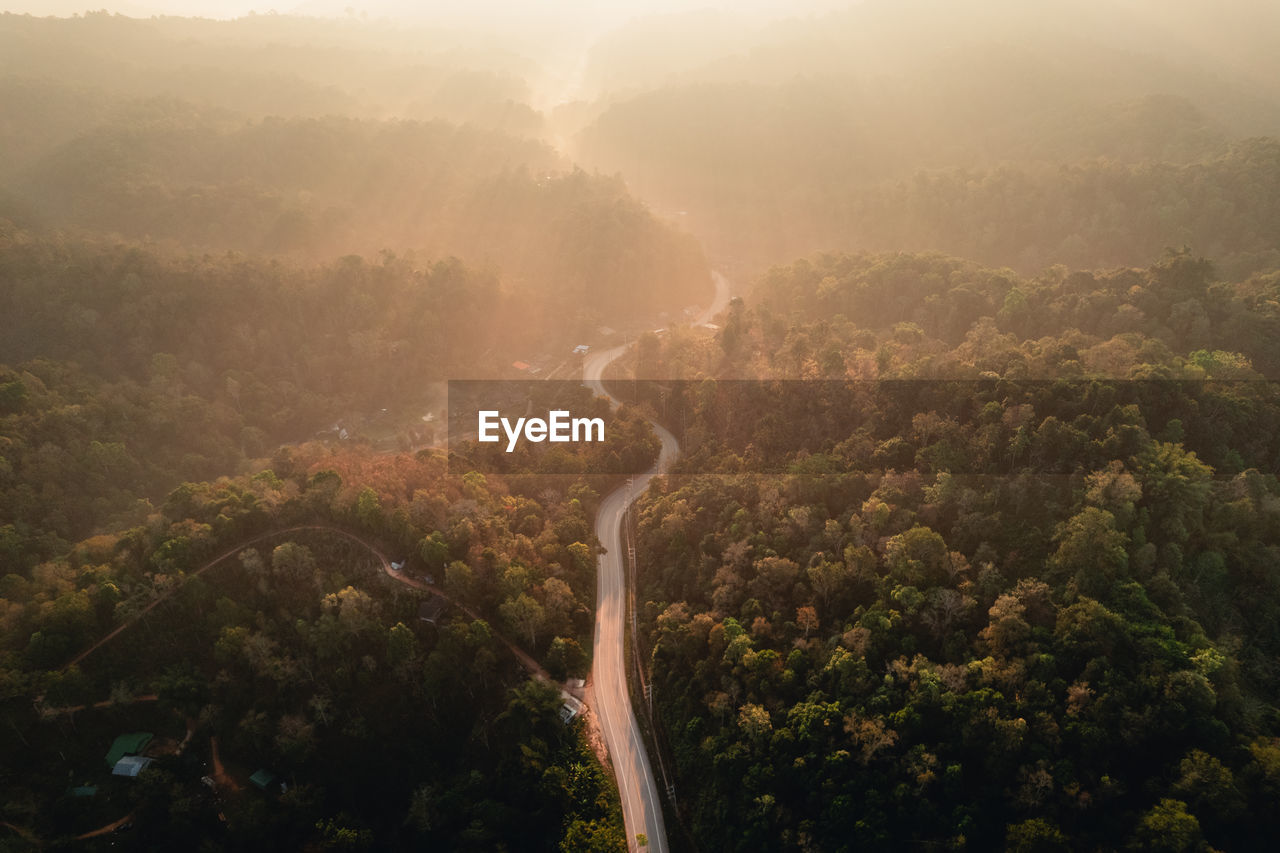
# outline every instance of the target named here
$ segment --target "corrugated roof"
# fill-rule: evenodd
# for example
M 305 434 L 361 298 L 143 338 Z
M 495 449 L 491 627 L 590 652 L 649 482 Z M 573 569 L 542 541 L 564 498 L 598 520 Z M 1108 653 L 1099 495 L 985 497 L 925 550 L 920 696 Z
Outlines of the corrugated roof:
M 128 755 L 121 758 L 114 766 L 112 770 L 112 775 L 134 778 L 144 769 L 152 763 L 153 759 L 148 757 L 133 755 Z
M 141 753 L 153 738 L 152 733 L 144 732 L 135 732 L 127 734 L 123 734 L 117 737 L 105 757 L 108 766 L 114 768 L 121 758 L 127 755 Z
M 250 776 L 250 781 L 261 789 L 265 789 L 277 780 L 276 775 L 263 767 Z
M 435 596 L 421 603 L 419 608 L 418 615 L 419 620 L 424 622 L 435 623 L 446 608 L 446 602 L 441 598 Z

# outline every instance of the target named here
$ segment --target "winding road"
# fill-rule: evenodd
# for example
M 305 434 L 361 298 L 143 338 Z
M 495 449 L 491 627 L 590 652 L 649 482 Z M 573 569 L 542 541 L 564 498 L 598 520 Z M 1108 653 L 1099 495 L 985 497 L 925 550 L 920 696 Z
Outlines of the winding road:
M 598 597 L 592 673 L 595 705 L 618 783 L 629 849 L 638 850 L 637 836 L 645 835 L 650 853 L 666 853 L 668 848 L 658 788 L 627 692 L 624 648 L 627 611 L 627 587 L 624 570 L 622 529 L 627 508 L 643 493 L 652 477 L 666 472 L 679 453 L 678 442 L 663 426 L 650 422 L 661 441 L 661 450 L 656 464 L 604 498 L 596 515 L 595 533 L 605 552 L 598 557 Z M 590 354 L 584 362 L 583 381 L 596 395 L 607 398 L 614 407 L 620 404 L 604 390 L 603 375 L 608 365 L 626 351 L 626 345 Z M 697 326 L 707 322 L 728 305 L 728 283 L 722 274 L 714 273 L 715 297 L 711 305 L 694 321 Z
M 658 788 L 627 692 L 624 658 L 627 591 L 623 561 L 622 529 L 627 508 L 644 492 L 653 477 L 666 472 L 680 452 L 676 438 L 659 424 L 650 422 L 662 444 L 658 460 L 649 470 L 631 477 L 627 483 L 604 497 L 596 516 L 595 535 L 606 551 L 598 557 L 598 599 L 592 675 L 596 709 L 618 783 L 629 849 L 640 850 L 638 839 L 642 834 L 647 842 L 645 851 L 666 853 L 668 848 Z M 198 576 L 253 544 L 294 532 L 322 531 L 340 535 L 363 545 L 377 557 L 385 574 L 404 584 L 428 590 L 449 599 L 440 589 L 393 569 L 384 551 L 363 538 L 333 525 L 313 524 L 271 530 L 241 542 L 206 561 L 187 576 Z M 625 345 L 589 354 L 584 363 L 583 384 L 616 407 L 620 404 L 604 389 L 603 374 L 608 365 L 628 350 Z M 70 660 L 62 669 L 74 666 L 118 636 L 175 593 L 176 588 L 156 598 L 134 616 Z M 729 302 L 728 281 L 719 273 L 713 273 L 715 299 L 693 323 L 701 326 L 725 308 Z M 504 637 L 498 635 L 528 670 L 544 680 L 548 677 L 537 662 Z M 475 619 L 473 611 L 458 605 Z M 21 828 L 3 824 L 22 834 Z

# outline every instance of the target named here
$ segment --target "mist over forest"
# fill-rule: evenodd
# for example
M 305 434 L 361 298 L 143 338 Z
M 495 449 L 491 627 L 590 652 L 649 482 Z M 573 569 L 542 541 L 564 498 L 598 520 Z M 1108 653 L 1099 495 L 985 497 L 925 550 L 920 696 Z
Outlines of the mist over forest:
M 0 849 L 352 850 L 1269 850 L 1280 778 L 1280 248 L 1280 6 L 1265 0 L 920 0 L 475 4 L 310 1 L 274 9 L 144 0 L 90 12 L 66 1 L 0 7 L 0 718 Z M 455 428 L 448 381 L 560 381 L 572 406 L 606 422 L 607 442 L 502 452 Z

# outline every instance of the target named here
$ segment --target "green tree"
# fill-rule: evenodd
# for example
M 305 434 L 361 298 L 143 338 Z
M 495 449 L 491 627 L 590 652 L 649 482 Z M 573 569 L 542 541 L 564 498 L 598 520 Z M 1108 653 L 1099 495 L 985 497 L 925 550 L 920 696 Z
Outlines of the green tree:
M 1131 850 L 1152 851 L 1169 851 L 1179 853 L 1206 850 L 1198 820 L 1187 812 L 1185 803 L 1177 799 L 1164 798 L 1141 818 L 1129 846 Z
M 431 571 L 438 572 L 444 569 L 450 556 L 449 546 L 443 535 L 438 531 L 433 531 L 430 535 L 422 539 L 420 545 L 420 554 L 423 560 Z
M 1056 825 L 1042 818 L 1033 818 L 1009 825 L 1004 848 L 1011 853 L 1064 853 L 1071 849 L 1068 839 Z
M 546 660 L 546 665 L 552 676 L 560 680 L 573 676 L 582 676 L 586 674 L 587 662 L 587 656 L 576 639 L 565 637 L 555 637 L 551 641 Z
M 376 491 L 371 486 L 365 486 L 358 495 L 355 506 L 356 518 L 364 528 L 372 530 L 380 529 L 383 519 L 381 501 Z
M 1204 511 L 1209 498 L 1213 469 L 1199 460 L 1195 453 L 1178 444 L 1156 441 L 1138 459 L 1137 475 L 1141 483 L 1145 504 L 1149 507 L 1156 529 L 1162 537 L 1177 543 L 1185 543 L 1192 533 L 1202 528 Z
M 316 582 L 316 562 L 309 548 L 292 542 L 286 542 L 273 549 L 271 557 L 271 567 L 274 575 L 289 584 Z
M 527 636 L 530 648 L 536 648 L 538 635 L 547 622 L 544 609 L 536 600 L 526 593 L 521 593 L 516 597 L 507 599 L 499 608 L 503 620 L 513 631 L 522 636 Z
M 393 667 L 402 667 L 416 658 L 418 649 L 417 638 L 411 630 L 402 622 L 398 622 L 388 631 L 387 652 L 388 663 Z
M 1056 578 L 1073 577 L 1081 593 L 1097 598 L 1105 597 L 1115 582 L 1123 576 L 1128 566 L 1128 555 L 1125 548 L 1129 537 L 1116 529 L 1114 516 L 1105 510 L 1095 507 L 1087 507 L 1059 526 L 1054 536 L 1059 546 L 1049 560 L 1050 568 Z

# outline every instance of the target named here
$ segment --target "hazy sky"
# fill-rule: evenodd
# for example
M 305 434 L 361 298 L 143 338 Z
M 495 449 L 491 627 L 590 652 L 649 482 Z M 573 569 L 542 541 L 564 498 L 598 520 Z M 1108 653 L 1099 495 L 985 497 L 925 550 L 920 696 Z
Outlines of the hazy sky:
M 623 20 L 645 14 L 712 8 L 732 9 L 738 12 L 793 14 L 801 10 L 817 10 L 849 5 L 851 0 L 810 0 L 802 4 L 791 0 L 539 0 L 532 2 L 517 0 L 473 0 L 464 4 L 451 0 L 273 0 L 250 2 L 241 0 L 69 0 L 0 0 L 0 8 L 8 11 L 41 15 L 70 15 L 94 8 L 134 15 L 162 14 L 227 18 L 242 16 L 252 11 L 342 16 L 349 8 L 357 14 L 413 20 L 500 15 L 516 17 L 549 16 L 598 22 Z

